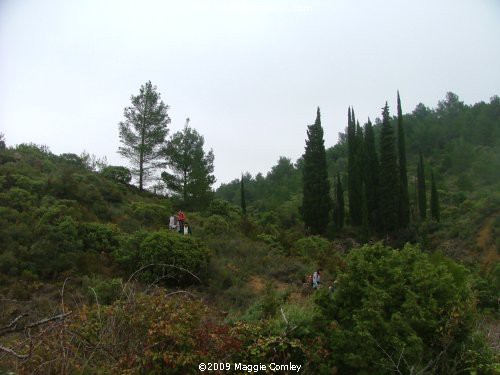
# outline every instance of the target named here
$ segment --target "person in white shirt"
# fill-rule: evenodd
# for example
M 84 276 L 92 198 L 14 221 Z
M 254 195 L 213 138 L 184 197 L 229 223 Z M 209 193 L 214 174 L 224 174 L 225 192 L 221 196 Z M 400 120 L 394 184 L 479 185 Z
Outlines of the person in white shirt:
M 318 270 L 314 272 L 312 281 L 313 285 L 313 288 L 317 289 L 319 287 L 321 280 L 321 275 L 322 269 L 318 269 Z

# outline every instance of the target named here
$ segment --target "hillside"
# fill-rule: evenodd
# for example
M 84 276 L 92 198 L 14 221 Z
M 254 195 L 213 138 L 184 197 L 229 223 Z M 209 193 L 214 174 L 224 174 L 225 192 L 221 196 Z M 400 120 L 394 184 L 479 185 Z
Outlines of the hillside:
M 106 166 L 87 155 L 54 155 L 45 147 L 31 144 L 0 148 L 0 374 L 9 373 L 196 374 L 200 363 L 219 362 L 233 373 L 256 372 L 256 365 L 278 366 L 282 373 L 296 373 L 290 365 L 301 366 L 301 373 L 431 373 L 448 374 L 463 371 L 489 374 L 498 371 L 498 307 L 500 285 L 499 246 L 500 219 L 500 99 L 467 107 L 451 94 L 433 110 L 421 105 L 403 118 L 406 127 L 409 177 L 415 176 L 419 150 L 423 151 L 429 175 L 432 167 L 437 178 L 441 202 L 441 221 L 413 220 L 411 227 L 393 238 L 364 237 L 357 228 L 330 229 L 327 237 L 307 235 L 299 211 L 301 200 L 301 160 L 294 164 L 284 156 L 267 176 L 244 176 L 247 215 L 242 215 L 239 179 L 221 187 L 203 211 L 186 211 L 193 233 L 189 237 L 168 229 L 168 217 L 182 207 L 179 201 L 133 187 L 126 169 Z M 346 178 L 346 137 L 340 136 L 341 142 L 327 150 L 329 176 Z M 308 274 L 322 268 L 322 285 L 317 291 L 305 282 Z M 410 186 L 411 203 L 415 205 L 414 192 Z
M 468 107 L 454 93 L 449 94 L 432 109 L 421 103 L 412 112 L 404 115 L 403 120 L 406 136 L 410 203 L 414 226 L 411 233 L 404 238 L 434 249 L 441 249 L 456 259 L 474 262 L 478 259 L 488 258 L 486 263 L 491 264 L 499 260 L 500 244 L 494 235 L 490 242 L 495 242 L 496 254 L 478 257 L 478 251 L 486 247 L 476 241 L 485 224 L 485 217 L 493 217 L 487 226 L 494 234 L 500 231 L 497 218 L 500 207 L 500 100 L 496 95 L 487 103 L 481 102 Z M 287 213 L 298 212 L 301 203 L 300 198 L 302 190 L 302 159 L 294 163 L 288 158 L 282 157 L 266 176 L 260 174 L 256 176 L 244 175 L 246 201 L 250 211 L 258 213 L 263 212 L 277 220 Z M 435 175 L 440 198 L 442 219 L 440 226 L 418 223 L 416 202 L 416 177 L 419 151 L 422 151 L 426 167 L 427 193 L 430 197 L 430 175 L 432 170 Z M 328 170 L 332 188 L 335 175 L 340 174 L 343 186 L 347 186 L 347 133 L 339 133 L 339 143 L 327 149 Z M 216 192 L 216 196 L 236 205 L 240 204 L 240 179 L 222 185 Z M 377 144 L 380 131 L 380 119 L 376 119 L 374 128 Z M 335 238 L 340 233 L 332 233 L 330 237 Z M 392 120 L 396 127 L 396 116 Z M 347 211 L 347 223 L 350 216 Z

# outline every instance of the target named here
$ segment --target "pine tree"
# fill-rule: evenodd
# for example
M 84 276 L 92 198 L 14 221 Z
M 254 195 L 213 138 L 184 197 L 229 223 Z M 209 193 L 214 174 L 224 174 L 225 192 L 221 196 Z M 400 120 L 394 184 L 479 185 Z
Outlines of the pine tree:
M 332 205 L 330 195 L 330 188 L 327 171 L 326 155 L 323 136 L 323 130 L 321 122 L 320 110 L 318 106 L 316 120 L 314 124 L 308 126 L 305 152 L 303 156 L 303 193 L 302 212 L 305 225 L 308 230 L 314 234 L 321 234 L 325 233 L 328 223 L 330 210 Z
M 120 142 L 124 145 L 120 147 L 118 152 L 123 156 L 129 159 L 133 166 L 132 174 L 138 176 L 139 182 L 139 188 L 141 192 L 145 182 L 151 174 L 152 171 L 161 165 L 160 161 L 163 157 L 165 139 L 168 133 L 168 126 L 170 119 L 167 113 L 169 107 L 162 101 L 156 87 L 149 80 L 146 84 L 141 86 L 139 95 L 131 97 L 132 106 L 125 108 L 124 113 L 125 121 L 119 122 L 119 130 Z
M 337 175 L 337 179 L 335 193 L 335 199 L 336 197 L 334 215 L 335 225 L 338 229 L 342 229 L 344 224 L 344 217 L 345 211 L 344 202 L 343 189 L 340 178 L 339 172 Z
M 435 182 L 434 175 L 433 171 L 431 169 L 431 217 L 438 222 L 440 221 L 440 210 L 438 193 Z
M 171 173 L 165 171 L 160 175 L 166 184 L 168 189 L 176 196 L 181 198 L 185 209 L 200 209 L 205 207 L 209 204 L 213 194 L 211 187 L 215 181 L 213 174 L 214 168 L 214 155 L 212 150 L 206 153 L 203 148 L 204 144 L 204 137 L 199 134 L 196 130 L 189 126 L 189 119 L 187 119 L 184 129 L 174 134 L 168 143 L 165 151 L 166 163 L 170 169 Z
M 417 172 L 417 191 L 418 203 L 420 218 L 425 221 L 426 215 L 426 209 L 427 205 L 426 198 L 426 189 L 425 174 L 423 160 L 422 153 L 420 150 L 419 157 L 419 162 Z
M 379 163 L 375 143 L 375 139 L 373 127 L 370 118 L 365 126 L 364 136 L 365 156 L 366 160 L 364 164 L 364 178 L 366 186 L 366 202 L 368 214 L 368 219 L 369 227 L 373 230 L 378 229 L 379 224 L 377 211 L 378 211 L 379 176 Z
M 349 107 L 348 114 L 348 127 L 347 131 L 348 135 L 348 186 L 349 208 L 350 223 L 354 226 L 358 226 L 362 224 L 362 192 L 361 188 L 362 182 L 362 170 L 361 168 L 363 148 L 363 135 L 359 123 L 356 125 L 354 110 Z
M 243 216 L 246 216 L 247 213 L 246 208 L 245 192 L 244 185 L 244 180 L 243 175 L 242 173 L 241 180 L 240 190 L 241 194 L 241 205 Z
M 398 130 L 397 136 L 398 144 L 399 179 L 399 212 L 398 223 L 400 228 L 407 228 L 409 224 L 410 216 L 409 194 L 408 189 L 408 183 L 406 163 L 405 136 L 403 126 L 403 120 L 399 90 L 397 96 L 397 106 L 398 118 L 397 122 Z
M 380 140 L 380 185 L 379 206 L 381 229 L 385 232 L 390 232 L 397 229 L 398 209 L 398 195 L 399 191 L 398 182 L 398 176 L 397 157 L 396 153 L 394 132 L 390 122 L 389 107 L 388 109 L 387 101 L 382 113 L 383 117 Z

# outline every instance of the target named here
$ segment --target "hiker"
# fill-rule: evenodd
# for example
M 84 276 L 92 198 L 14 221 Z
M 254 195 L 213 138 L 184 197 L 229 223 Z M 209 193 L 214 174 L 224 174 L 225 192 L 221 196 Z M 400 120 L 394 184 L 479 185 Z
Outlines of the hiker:
M 183 211 L 181 210 L 179 210 L 177 217 L 179 224 L 179 231 L 182 233 L 184 229 L 185 215 Z
M 175 214 L 172 214 L 169 219 L 169 229 L 174 230 L 177 228 L 177 216 L 176 218 Z
M 313 281 L 313 276 L 310 274 L 306 276 L 306 285 L 310 287 L 312 287 L 313 284 L 312 279 Z
M 187 222 L 184 223 L 183 234 L 186 235 L 191 235 L 192 233 L 191 228 L 188 224 Z
M 312 282 L 314 290 L 315 288 L 316 290 L 319 286 L 321 281 L 321 275 L 322 269 L 319 269 L 313 273 Z
M 329 288 L 329 292 L 332 293 L 336 290 L 338 283 L 338 281 L 337 278 Z

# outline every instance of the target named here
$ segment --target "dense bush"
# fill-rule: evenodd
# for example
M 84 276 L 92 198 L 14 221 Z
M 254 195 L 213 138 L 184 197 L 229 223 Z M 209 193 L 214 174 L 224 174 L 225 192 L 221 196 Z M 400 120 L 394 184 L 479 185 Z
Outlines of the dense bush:
M 85 250 L 110 253 L 115 251 L 120 246 L 121 236 L 120 230 L 118 229 L 116 225 L 110 224 L 103 224 L 95 222 L 85 223 L 81 225 L 80 230 Z
M 124 239 L 124 247 L 117 249 L 114 253 L 115 258 L 131 273 L 145 266 L 141 274 L 142 279 L 148 282 L 161 281 L 168 284 L 188 284 L 197 283 L 207 278 L 207 270 L 210 252 L 208 248 L 198 240 L 190 236 L 186 236 L 167 230 L 153 232 L 139 231 Z
M 223 216 L 219 215 L 212 215 L 206 219 L 204 223 L 204 233 L 208 235 L 213 235 L 218 236 L 225 235 L 229 233 L 229 229 L 230 227 L 228 221 Z
M 311 258 L 316 259 L 320 256 L 324 255 L 332 246 L 329 241 L 319 236 L 311 236 L 303 238 L 296 241 L 293 247 L 293 253 L 302 256 L 306 256 Z
M 137 201 L 132 203 L 132 208 L 134 216 L 144 227 L 151 227 L 155 228 L 162 227 L 167 227 L 169 222 L 169 218 L 172 211 L 170 203 L 166 201 L 162 202 L 162 204 L 142 202 L 143 201 Z
M 409 245 L 399 251 L 378 244 L 371 246 L 365 246 L 354 251 L 348 256 L 346 271 L 339 276 L 333 296 L 325 289 L 318 296 L 318 303 L 322 310 L 325 322 L 330 328 L 327 336 L 334 365 L 338 366 L 342 373 L 383 373 L 392 372 L 429 371 L 446 374 L 469 368 L 472 354 L 479 353 L 482 358 L 488 358 L 487 351 L 482 347 L 475 347 L 471 340 L 473 336 L 474 304 L 469 275 L 465 268 L 442 257 L 432 257 Z
M 103 168 L 100 172 L 103 176 L 117 182 L 124 184 L 129 184 L 132 178 L 131 172 L 128 168 L 121 166 L 108 166 Z
M 307 349 L 297 340 L 282 334 L 272 334 L 263 323 L 226 325 L 217 313 L 201 302 L 184 297 L 138 294 L 128 301 L 119 300 L 108 306 L 80 306 L 63 326 L 54 324 L 51 329 L 36 338 L 38 345 L 33 347 L 33 354 L 29 361 L 18 361 L 12 357 L 1 364 L 8 369 L 15 368 L 21 373 L 60 373 L 61 368 L 68 373 L 113 374 L 200 374 L 199 364 L 212 362 L 230 363 L 234 370 L 234 363 L 255 364 L 260 362 L 267 365 L 272 362 L 279 364 L 292 362 L 304 366 L 307 362 Z M 18 347 L 18 351 L 29 351 L 29 342 Z
M 208 215 L 217 215 L 222 216 L 228 219 L 236 219 L 241 215 L 241 211 L 239 207 L 232 204 L 224 200 L 220 199 L 213 199 L 208 208 Z

